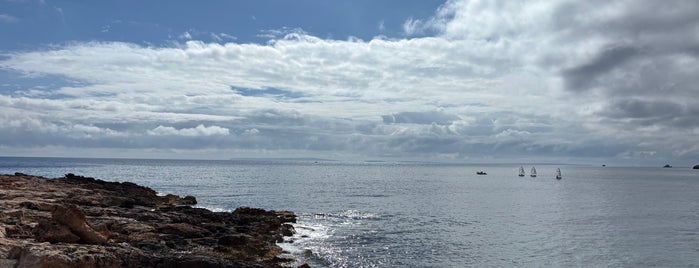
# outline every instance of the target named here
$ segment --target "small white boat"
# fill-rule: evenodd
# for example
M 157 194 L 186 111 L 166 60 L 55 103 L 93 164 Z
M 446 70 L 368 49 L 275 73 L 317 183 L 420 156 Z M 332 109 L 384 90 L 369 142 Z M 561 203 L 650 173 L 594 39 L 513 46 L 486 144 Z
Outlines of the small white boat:
M 537 173 L 535 167 L 532 167 L 530 174 L 531 177 L 536 177 L 537 175 Z
M 521 165 L 519 169 L 519 173 L 518 175 L 519 177 L 523 177 L 525 176 L 525 172 L 523 167 Z
M 562 179 L 561 171 L 560 168 L 557 168 L 556 173 L 556 179 L 560 180 L 561 179 Z

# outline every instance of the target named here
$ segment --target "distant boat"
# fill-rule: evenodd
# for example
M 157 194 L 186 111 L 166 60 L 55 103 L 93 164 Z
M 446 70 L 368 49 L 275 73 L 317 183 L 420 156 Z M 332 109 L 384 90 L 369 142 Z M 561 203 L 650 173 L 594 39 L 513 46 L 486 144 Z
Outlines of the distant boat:
M 519 173 L 518 175 L 519 177 L 523 177 L 525 176 L 525 172 L 523 167 L 521 165 L 519 169 Z
M 666 168 L 672 168 L 672 166 L 668 164 L 667 164 L 662 167 Z
M 556 173 L 556 179 L 560 180 L 561 179 L 562 179 L 561 171 L 560 168 L 557 168 Z
M 537 175 L 535 167 L 532 167 L 530 176 L 532 177 L 536 177 Z
M 483 171 L 477 171 L 476 174 L 479 175 L 487 175 L 487 173 Z

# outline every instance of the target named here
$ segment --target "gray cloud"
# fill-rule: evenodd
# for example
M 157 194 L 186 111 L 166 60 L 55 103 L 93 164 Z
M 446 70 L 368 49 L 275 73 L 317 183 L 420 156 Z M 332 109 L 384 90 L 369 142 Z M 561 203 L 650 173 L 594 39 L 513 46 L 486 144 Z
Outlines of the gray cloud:
M 699 108 L 695 106 L 690 107 L 681 103 L 663 100 L 620 99 L 609 104 L 605 109 L 600 112 L 601 116 L 614 120 L 630 120 L 627 122 L 644 126 L 655 125 L 686 129 L 691 129 L 699 127 Z
M 641 55 L 641 50 L 635 46 L 627 45 L 614 45 L 599 52 L 597 56 L 582 64 L 566 70 L 563 73 L 568 89 L 575 91 L 582 91 L 589 90 L 591 86 L 594 86 L 598 76 L 608 73 L 616 68 L 621 67 L 627 62 L 640 55 Z
M 429 112 L 403 112 L 395 114 L 382 116 L 383 122 L 387 124 L 397 123 L 398 124 L 402 123 L 417 124 L 430 124 L 434 123 L 440 125 L 450 125 L 454 121 L 459 119 L 459 117 L 454 115 L 446 114 L 441 112 L 435 111 L 431 111 Z

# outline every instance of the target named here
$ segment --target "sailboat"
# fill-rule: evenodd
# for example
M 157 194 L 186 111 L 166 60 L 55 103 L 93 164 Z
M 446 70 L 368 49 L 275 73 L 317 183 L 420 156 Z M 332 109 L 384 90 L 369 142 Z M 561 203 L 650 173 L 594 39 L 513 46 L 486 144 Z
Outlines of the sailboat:
M 532 167 L 530 176 L 532 177 L 536 177 L 537 175 L 535 167 Z
M 517 176 L 522 177 L 526 176 L 525 175 L 525 172 L 523 167 L 521 166 L 520 165 L 519 171 L 519 175 Z
M 556 179 L 560 180 L 561 179 L 562 179 L 561 171 L 560 168 L 557 168 L 556 173 Z

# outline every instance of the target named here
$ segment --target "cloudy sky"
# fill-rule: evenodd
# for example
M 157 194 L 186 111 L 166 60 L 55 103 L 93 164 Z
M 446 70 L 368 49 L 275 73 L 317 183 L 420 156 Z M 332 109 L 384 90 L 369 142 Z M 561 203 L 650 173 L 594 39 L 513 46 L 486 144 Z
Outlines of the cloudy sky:
M 608 163 L 691 165 L 699 161 L 699 1 L 666 0 L 601 1 L 389 0 L 329 1 L 325 0 L 189 1 L 92 1 L 0 0 L 0 155 L 41 156 L 207 158 L 223 159 L 245 157 L 316 157 L 336 159 L 418 159 L 435 161 Z

